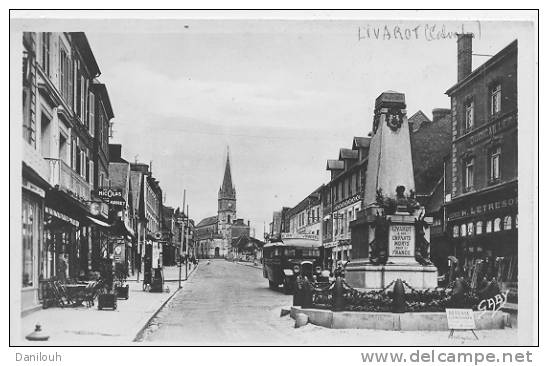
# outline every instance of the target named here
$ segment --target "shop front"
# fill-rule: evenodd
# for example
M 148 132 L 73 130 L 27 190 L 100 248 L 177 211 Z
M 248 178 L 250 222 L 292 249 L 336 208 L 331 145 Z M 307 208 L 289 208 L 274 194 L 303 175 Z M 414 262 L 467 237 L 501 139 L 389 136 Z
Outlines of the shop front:
M 473 286 L 484 278 L 490 280 L 494 277 L 503 289 L 507 288 L 517 290 L 518 272 L 518 213 L 517 184 L 515 185 L 479 194 L 472 195 L 447 204 L 447 223 L 450 236 L 450 251 L 452 256 L 457 259 L 456 267 L 458 272 L 470 280 Z
M 41 267 L 43 259 L 43 250 L 42 246 L 43 226 L 45 189 L 33 183 L 23 175 L 22 188 L 22 229 L 21 233 L 22 237 L 22 267 L 21 300 L 21 310 L 24 312 L 31 310 L 39 305 L 39 284 L 42 271 Z

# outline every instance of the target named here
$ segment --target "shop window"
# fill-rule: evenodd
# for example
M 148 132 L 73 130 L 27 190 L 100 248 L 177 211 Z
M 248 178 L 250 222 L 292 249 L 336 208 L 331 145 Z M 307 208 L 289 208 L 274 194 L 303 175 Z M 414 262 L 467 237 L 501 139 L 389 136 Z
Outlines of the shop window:
M 459 236 L 459 227 L 460 226 L 457 225 L 453 226 L 453 237 L 455 237 L 455 238 Z
M 474 225 L 471 221 L 469 224 L 468 222 L 467 229 L 467 235 L 470 236 L 474 235 Z
M 500 218 L 496 218 L 494 221 L 494 225 L 493 230 L 495 232 L 497 232 L 501 230 L 501 220 Z
M 478 221 L 476 224 L 476 235 L 481 235 L 482 233 L 483 226 L 483 222 L 482 221 Z
M 34 242 L 37 238 L 36 233 L 39 217 L 37 217 L 36 204 L 23 197 L 22 204 L 22 287 L 33 287 L 34 271 Z
M 467 228 L 466 224 L 462 224 L 461 227 L 461 236 L 464 237 L 467 235 Z
M 511 230 L 512 228 L 512 219 L 510 215 L 504 217 L 503 226 L 504 224 L 503 229 L 506 230 Z
M 518 227 L 518 215 L 516 214 L 514 221 L 514 225 L 517 230 Z
M 492 231 L 492 221 L 490 220 L 489 219 L 486 223 L 486 233 L 491 233 Z

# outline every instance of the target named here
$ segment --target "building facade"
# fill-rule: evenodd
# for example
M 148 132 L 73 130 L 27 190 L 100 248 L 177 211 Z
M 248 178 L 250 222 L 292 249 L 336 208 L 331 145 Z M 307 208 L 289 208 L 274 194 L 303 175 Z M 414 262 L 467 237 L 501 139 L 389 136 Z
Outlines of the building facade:
M 22 229 L 23 239 L 22 308 L 24 312 L 37 306 L 40 301 L 40 281 L 51 279 L 63 280 L 85 276 L 93 268 L 92 253 L 97 244 L 90 233 L 98 227 L 108 226 L 102 211 L 96 209 L 101 202 L 92 196 L 97 168 L 93 162 L 94 145 L 99 138 L 95 134 L 94 80 L 101 74 L 86 36 L 80 32 L 24 32 L 23 37 L 23 154 Z
M 477 278 L 477 273 L 497 280 L 504 288 L 517 289 L 518 215 L 518 167 L 517 60 L 518 44 L 515 40 L 472 72 L 471 66 L 472 52 L 472 35 L 465 34 L 458 37 L 458 82 L 445 93 L 451 98 L 452 132 L 451 154 L 447 165 L 449 178 L 446 185 L 445 203 L 447 216 L 447 227 L 451 237 L 450 253 L 459 260 L 459 270 L 470 278 Z
M 322 203 L 324 210 L 324 219 L 323 244 L 327 254 L 331 253 L 331 259 L 335 262 L 339 260 L 348 260 L 354 257 L 352 250 L 351 222 L 355 220 L 362 209 L 362 200 L 364 195 L 370 137 L 354 137 L 351 149 L 341 147 L 338 160 L 328 160 L 326 168 L 331 172 L 331 180 L 325 186 L 322 197 Z

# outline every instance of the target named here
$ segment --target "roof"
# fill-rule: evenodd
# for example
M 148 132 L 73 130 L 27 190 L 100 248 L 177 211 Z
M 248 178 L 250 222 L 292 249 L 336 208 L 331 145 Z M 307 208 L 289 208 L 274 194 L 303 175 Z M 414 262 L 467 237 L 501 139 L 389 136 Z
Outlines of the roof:
M 88 67 L 92 77 L 93 78 L 101 74 L 99 67 L 92 51 L 87 37 L 84 32 L 70 32 L 73 41 L 78 45 L 78 48 L 82 55 Z
M 517 47 L 518 43 L 517 39 L 516 39 L 484 63 L 478 67 L 465 77 L 465 78 L 458 82 L 446 91 L 444 94 L 451 95 L 459 89 L 483 73 L 488 69 L 494 65 L 505 57 L 517 51 Z
M 93 84 L 93 88 L 94 90 L 100 98 L 104 105 L 108 120 L 109 119 L 113 119 L 114 115 L 112 107 L 106 86 L 105 84 L 94 82 Z
M 341 148 L 339 152 L 339 160 L 344 159 L 358 159 L 358 151 L 347 148 Z
M 421 128 L 422 124 L 426 122 L 429 123 L 433 122 L 422 112 L 422 110 L 421 109 L 414 114 L 410 117 L 409 116 L 408 121 L 412 128 L 412 131 L 415 131 Z
M 435 122 L 423 125 L 419 130 L 410 133 L 412 155 L 415 184 L 415 190 L 417 194 L 425 194 L 430 195 L 438 181 L 443 174 L 443 159 L 451 152 L 451 143 L 452 139 L 451 132 L 452 125 L 451 120 L 451 115 L 447 114 Z
M 235 190 L 232 182 L 230 164 L 229 155 L 227 152 L 227 157 L 224 175 L 222 184 L 220 188 L 220 193 L 222 194 L 232 196 L 235 192 Z
M 216 216 L 212 216 L 202 219 L 195 227 L 197 228 L 205 226 L 208 226 L 216 224 L 218 221 L 218 217 Z
M 295 206 L 292 208 L 290 208 L 288 216 L 290 217 L 306 208 L 314 206 L 320 204 L 320 192 L 323 186 L 324 185 L 322 185 L 308 195 L 301 201 Z
M 369 137 L 354 137 L 353 142 L 352 149 L 364 149 L 369 148 L 371 140 L 371 138 Z
M 331 160 L 327 160 L 327 163 L 326 170 L 344 170 L 344 161 L 340 160 L 333 160 L 329 159 Z

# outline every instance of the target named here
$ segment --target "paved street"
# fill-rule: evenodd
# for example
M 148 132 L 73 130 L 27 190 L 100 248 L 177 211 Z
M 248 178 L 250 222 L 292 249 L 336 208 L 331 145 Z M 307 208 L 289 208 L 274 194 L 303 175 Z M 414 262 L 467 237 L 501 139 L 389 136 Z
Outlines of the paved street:
M 265 345 L 375 345 L 403 344 L 408 345 L 456 345 L 469 344 L 473 345 L 516 344 L 517 330 L 513 329 L 486 331 L 477 331 L 480 341 L 476 341 L 471 334 L 456 334 L 453 339 L 447 339 L 447 332 L 402 332 L 348 329 L 328 329 L 310 325 L 297 329 L 293 328 L 294 322 L 288 316 L 280 318 L 280 309 L 290 307 L 292 297 L 268 289 L 268 284 L 259 269 L 221 260 L 213 260 L 210 265 L 203 264 L 153 321 L 143 336 L 143 341 L 187 345 L 195 344 L 208 345 L 220 344 Z

